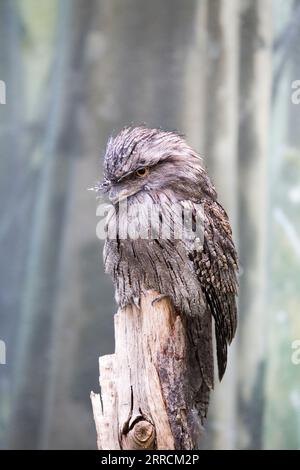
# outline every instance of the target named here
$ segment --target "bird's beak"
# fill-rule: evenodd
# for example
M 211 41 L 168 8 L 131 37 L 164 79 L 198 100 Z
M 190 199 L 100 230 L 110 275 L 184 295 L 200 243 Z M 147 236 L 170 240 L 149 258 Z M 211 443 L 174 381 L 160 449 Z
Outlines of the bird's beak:
M 112 203 L 115 204 L 119 202 L 120 202 L 128 197 L 128 191 L 125 189 L 120 189 L 116 187 L 112 187 L 109 192 L 109 198 Z
M 114 204 L 118 203 L 126 199 L 135 193 L 135 191 L 130 192 L 128 189 L 120 188 L 119 188 L 116 186 L 115 186 L 111 188 L 109 192 L 109 197 L 110 201 Z

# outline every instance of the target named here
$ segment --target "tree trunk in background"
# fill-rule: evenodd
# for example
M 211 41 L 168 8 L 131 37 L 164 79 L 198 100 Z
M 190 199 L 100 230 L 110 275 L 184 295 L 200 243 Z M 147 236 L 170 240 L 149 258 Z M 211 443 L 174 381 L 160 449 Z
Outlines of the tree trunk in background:
M 238 365 L 239 375 L 239 411 L 239 428 L 238 447 L 247 449 L 260 448 L 262 444 L 263 390 L 265 359 L 266 304 L 264 300 L 266 277 L 267 191 L 268 131 L 269 127 L 271 78 L 272 5 L 270 0 L 244 0 L 241 14 L 240 83 L 240 111 L 239 156 L 239 228 L 241 277 L 240 278 L 240 301 L 239 348 L 241 352 Z
M 100 155 L 103 126 L 96 127 L 95 123 L 100 106 L 90 82 L 92 75 L 101 89 L 106 68 L 101 57 L 102 38 L 97 36 L 93 28 L 99 2 L 80 0 L 72 1 L 72 23 L 76 34 L 72 50 L 72 68 L 69 83 L 76 84 L 73 97 L 68 99 L 69 105 L 69 119 L 74 122 L 65 137 L 70 146 L 65 151 L 75 156 L 72 168 L 72 183 L 69 189 L 69 203 L 65 218 L 65 229 L 62 242 L 61 267 L 63 274 L 57 296 L 52 348 L 53 364 L 51 371 L 51 388 L 47 398 L 47 410 L 43 430 L 43 447 L 53 449 L 95 449 L 94 429 L 90 406 L 86 399 L 91 388 L 96 388 L 97 382 L 94 376 L 97 372 L 97 365 L 92 361 L 92 357 L 98 357 L 99 353 L 109 352 L 113 342 L 113 326 L 112 317 L 113 289 L 109 278 L 103 274 L 100 242 L 96 236 L 96 205 L 95 194 L 86 190 L 96 182 L 98 176 Z M 101 72 L 94 78 L 90 64 L 94 60 L 101 64 Z
M 200 155 L 204 157 L 205 145 L 206 123 L 205 109 L 207 79 L 207 67 L 203 65 L 206 64 L 208 43 L 207 18 L 208 0 L 202 0 L 197 2 L 197 7 L 195 11 L 194 17 L 190 25 L 191 34 L 192 33 L 189 46 L 186 52 L 186 57 L 184 61 L 184 88 L 182 108 L 182 114 L 180 117 L 180 127 L 184 133 L 188 138 L 190 145 L 197 149 Z
M 270 199 L 268 249 L 268 330 L 267 334 L 268 356 L 266 375 L 265 394 L 267 398 L 264 411 L 264 433 L 263 448 L 268 449 L 280 448 L 299 449 L 300 443 L 300 407 L 299 366 L 292 361 L 294 351 L 292 348 L 293 342 L 299 340 L 300 334 L 299 297 L 300 285 L 299 271 L 300 259 L 300 208 L 299 191 L 300 169 L 300 133 L 300 113 L 299 104 L 292 103 L 293 81 L 300 79 L 300 66 L 299 55 L 300 33 L 299 25 L 300 15 L 300 0 L 294 0 L 284 3 L 284 7 L 275 4 L 273 16 L 275 26 L 274 75 L 278 91 L 273 93 L 272 133 L 269 173 L 270 184 L 269 189 Z
M 18 341 L 16 343 L 15 384 L 12 407 L 13 411 L 8 441 L 9 446 L 15 448 L 34 448 L 43 446 L 45 417 L 47 413 L 47 396 L 52 385 L 50 356 L 52 346 L 53 320 L 55 312 L 60 274 L 61 243 L 64 226 L 65 212 L 69 189 L 71 170 L 71 159 L 65 148 L 65 142 L 70 142 L 68 132 L 73 135 L 74 129 L 70 132 L 73 122 L 68 106 L 72 106 L 73 90 L 69 83 L 71 79 L 70 70 L 72 63 L 72 47 L 78 54 L 76 37 L 70 34 L 73 2 L 69 0 L 59 3 L 58 18 L 59 18 L 54 59 L 49 67 L 50 75 L 50 93 L 45 96 L 50 100 L 43 103 L 48 107 L 45 113 L 45 138 L 39 151 L 42 156 L 38 187 L 35 202 L 33 223 L 28 258 L 27 273 L 22 300 L 21 323 Z
M 81 204 L 89 199 L 87 189 L 91 182 L 85 178 L 87 172 L 79 170 L 81 179 L 78 178 L 78 168 L 90 166 L 90 172 L 93 168 L 90 155 L 86 155 L 84 144 L 85 132 L 88 132 L 89 119 L 86 113 L 87 83 L 85 64 L 87 39 L 95 9 L 95 0 L 89 0 L 88 7 L 86 0 L 71 0 L 70 25 L 70 45 L 66 81 L 67 87 L 65 99 L 66 112 L 58 142 L 58 151 L 63 158 L 71 160 L 69 175 L 68 197 L 66 204 L 63 235 L 61 241 L 59 265 L 60 269 L 59 285 L 56 295 L 56 307 L 53 313 L 52 338 L 51 337 L 52 355 L 51 367 L 48 376 L 48 383 L 41 440 L 41 447 L 46 449 L 51 447 L 56 435 L 60 444 L 53 447 L 70 448 L 81 448 L 82 435 L 88 435 L 90 424 L 82 413 L 80 400 L 73 400 L 72 392 L 75 387 L 79 397 L 82 391 L 77 384 L 78 376 L 81 384 L 85 384 L 85 376 L 87 368 L 83 349 L 87 347 L 86 338 L 80 328 L 85 319 L 90 322 L 89 312 L 87 308 L 80 308 L 80 297 L 82 290 L 86 290 L 87 278 L 89 285 L 93 284 L 93 273 L 79 277 L 75 268 L 79 265 L 86 271 L 86 265 L 94 267 L 91 261 L 90 246 L 84 253 L 86 237 L 90 240 L 91 235 L 90 228 L 93 224 L 91 219 L 94 214 L 94 205 Z M 95 351 L 98 351 L 97 341 L 103 326 L 95 322 L 91 330 L 95 336 L 91 341 Z M 72 431 L 72 436 L 65 430 L 56 429 L 57 422 L 66 424 Z M 101 294 L 106 287 L 99 289 L 102 283 L 96 273 L 94 283 L 98 282 L 98 297 L 101 299 Z M 82 344 L 83 351 L 78 356 L 75 346 L 79 340 Z M 78 242 L 82 251 L 73 251 Z M 94 310 L 98 311 L 97 302 L 94 302 Z M 78 286 L 75 293 L 73 285 Z
M 65 2 L 61 11 L 58 39 L 61 43 L 57 50 L 55 65 L 52 71 L 51 90 L 51 101 L 48 112 L 45 116 L 46 122 L 46 137 L 43 147 L 39 149 L 42 156 L 42 160 L 35 202 L 33 224 L 28 256 L 26 280 L 22 297 L 19 336 L 16 342 L 15 371 L 15 380 L 12 405 L 12 415 L 7 446 L 15 448 L 35 448 L 38 444 L 43 417 L 45 389 L 49 364 L 48 360 L 49 348 L 49 332 L 51 328 L 51 318 L 53 306 L 55 302 L 55 286 L 59 248 L 60 231 L 57 227 L 62 227 L 63 207 L 63 195 L 65 190 L 64 165 L 60 166 L 58 171 L 58 158 L 53 156 L 62 123 L 64 89 L 61 82 L 61 78 L 67 66 L 66 59 L 66 49 L 69 44 L 64 33 L 66 28 L 64 23 L 70 12 L 64 10 Z M 57 244 L 51 243 L 54 238 Z
M 224 0 L 210 0 L 208 4 L 207 21 L 207 47 L 203 70 L 207 82 L 205 90 L 206 96 L 205 110 L 206 114 L 205 123 L 205 147 L 206 163 L 213 181 L 216 186 L 220 200 L 229 215 L 235 240 L 236 242 L 237 206 L 236 190 L 237 184 L 237 144 L 238 122 L 238 8 L 238 2 L 234 1 L 228 2 Z M 236 401 L 237 397 L 235 383 L 235 346 L 230 346 L 227 371 L 220 385 L 216 375 L 215 391 L 212 395 L 212 400 L 208 417 L 209 447 L 217 449 L 231 449 L 235 447 L 236 418 Z
M 0 79 L 6 83 L 6 104 L 0 104 L 0 153 L 0 216 L 1 220 L 0 233 L 1 259 L 0 284 L 1 288 L 0 303 L 0 340 L 5 341 L 7 352 L 7 363 L 13 356 L 14 334 L 18 327 L 18 317 L 20 300 L 16 293 L 21 290 L 24 271 L 23 267 L 26 256 L 26 245 L 29 230 L 26 226 L 29 220 L 30 194 L 25 190 L 22 166 L 24 159 L 22 152 L 24 141 L 24 90 L 22 62 L 20 55 L 21 27 L 19 18 L 15 14 L 14 4 L 9 0 L 2 0 L 0 4 L 0 63 Z M 4 440 L 11 407 L 12 381 L 12 369 L 7 365 L 0 370 L 0 449 Z M 18 106 L 14 100 L 14 96 L 18 96 Z M 22 233 L 22 240 L 19 234 Z M 21 193 L 20 188 L 24 189 Z

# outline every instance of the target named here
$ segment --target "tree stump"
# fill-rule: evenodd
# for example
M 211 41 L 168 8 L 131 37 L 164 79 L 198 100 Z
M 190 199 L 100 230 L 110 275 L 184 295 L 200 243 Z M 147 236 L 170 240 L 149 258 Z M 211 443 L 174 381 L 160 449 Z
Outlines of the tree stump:
M 133 449 L 193 449 L 197 447 L 202 428 L 195 400 L 192 375 L 198 372 L 193 369 L 189 354 L 189 343 L 181 317 L 174 310 L 167 297 L 153 302 L 159 295 L 152 291 L 142 296 L 140 308 L 131 305 L 119 310 L 115 317 L 115 354 L 103 356 L 99 359 L 101 395 L 91 392 L 92 407 L 96 426 L 98 448 L 104 450 Z

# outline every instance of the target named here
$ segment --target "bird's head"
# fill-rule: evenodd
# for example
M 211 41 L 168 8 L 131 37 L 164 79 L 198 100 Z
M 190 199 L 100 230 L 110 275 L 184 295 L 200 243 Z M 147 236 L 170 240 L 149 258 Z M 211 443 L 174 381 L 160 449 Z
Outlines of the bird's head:
M 205 193 L 215 198 L 215 191 L 202 165 L 202 161 L 198 154 L 194 151 L 178 133 L 143 127 L 126 127 L 116 136 L 109 139 L 106 150 L 104 162 L 104 180 L 97 185 L 96 190 L 109 193 L 109 198 L 114 205 L 124 199 L 129 198 L 142 191 L 153 192 L 171 191 L 178 197 L 194 199 L 199 199 L 199 194 Z

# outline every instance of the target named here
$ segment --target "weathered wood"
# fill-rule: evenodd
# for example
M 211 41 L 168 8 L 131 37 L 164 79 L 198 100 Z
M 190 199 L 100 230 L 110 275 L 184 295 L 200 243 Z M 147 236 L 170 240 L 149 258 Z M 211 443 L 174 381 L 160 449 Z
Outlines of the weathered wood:
M 158 294 L 154 292 L 149 292 L 141 298 L 140 309 L 135 306 L 130 306 L 119 310 L 115 317 L 115 333 L 116 347 L 115 354 L 100 358 L 101 397 L 92 392 L 91 396 L 98 440 L 98 449 L 191 449 L 196 448 L 202 429 L 191 389 L 190 368 L 188 364 L 188 341 L 181 318 L 173 309 L 168 299 L 164 298 L 151 304 Z
M 91 398 L 97 434 L 97 444 L 99 449 L 117 449 L 120 447 L 115 447 L 118 442 L 118 435 L 114 423 L 116 418 L 115 414 L 116 410 L 116 390 L 114 380 L 114 363 L 115 355 L 106 355 L 99 359 L 99 368 L 101 372 L 101 388 L 103 391 L 102 396 L 91 392 Z

